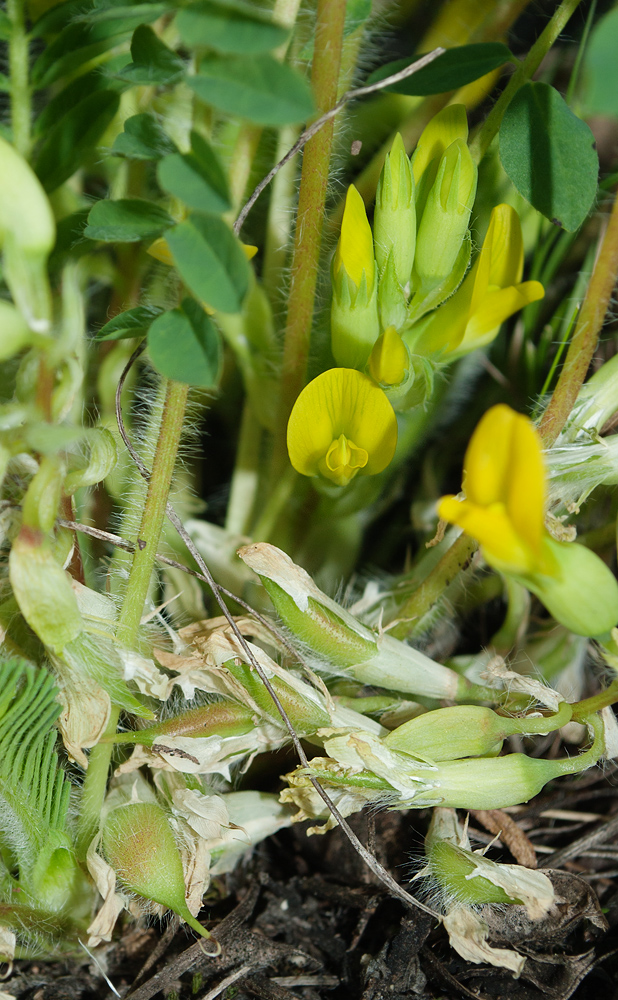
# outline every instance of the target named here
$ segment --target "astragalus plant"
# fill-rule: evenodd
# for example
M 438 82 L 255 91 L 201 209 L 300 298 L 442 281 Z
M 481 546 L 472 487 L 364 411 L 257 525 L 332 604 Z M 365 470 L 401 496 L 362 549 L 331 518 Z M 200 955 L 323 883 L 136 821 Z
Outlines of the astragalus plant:
M 6 48 L 5 114 L 0 135 L 0 234 L 2 246 L 0 453 L 2 561 L 0 571 L 0 958 L 51 956 L 109 942 L 125 921 L 172 910 L 200 935 L 211 936 L 197 918 L 212 875 L 229 871 L 253 844 L 302 818 L 320 833 L 365 807 L 437 809 L 427 839 L 427 864 L 453 944 L 466 957 L 521 971 L 522 957 L 488 947 L 475 905 L 516 903 L 544 915 L 555 901 L 546 880 L 475 856 L 453 810 L 502 808 L 526 802 L 553 779 L 583 770 L 618 752 L 612 704 L 618 700 L 618 587 L 613 572 L 616 515 L 618 375 L 611 330 L 599 340 L 618 270 L 618 209 L 610 204 L 616 163 L 600 167 L 587 115 L 618 113 L 599 81 L 606 32 L 618 33 L 614 14 L 585 24 L 583 61 L 560 41 L 561 32 L 583 33 L 578 0 L 557 3 L 531 50 L 514 55 L 502 40 L 527 3 L 446 0 L 404 60 L 388 63 L 384 43 L 414 19 L 417 4 L 386 0 L 207 0 L 124 3 L 111 0 L 7 0 L 0 27 Z M 247 763 L 302 738 L 305 749 L 281 792 L 252 789 Z M 579 722 L 579 747 L 549 759 L 535 754 L 533 740 Z M 556 86 L 534 76 L 555 43 Z M 603 680 L 583 671 L 591 646 L 606 665 Z M 561 676 L 578 661 L 580 692 Z

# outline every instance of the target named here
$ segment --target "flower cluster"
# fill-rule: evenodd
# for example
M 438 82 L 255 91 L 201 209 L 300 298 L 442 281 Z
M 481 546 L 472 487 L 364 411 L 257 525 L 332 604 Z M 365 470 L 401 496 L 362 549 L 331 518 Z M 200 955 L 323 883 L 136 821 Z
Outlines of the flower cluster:
M 493 210 L 484 243 L 466 277 L 471 251 L 469 224 L 477 188 L 477 169 L 467 145 L 468 129 L 464 105 L 450 105 L 433 118 L 426 127 L 410 160 L 398 134 L 386 159 L 378 185 L 372 231 L 361 195 L 353 185 L 348 188 L 338 244 L 332 263 L 331 348 L 337 366 L 326 371 L 303 390 L 295 404 L 288 427 L 288 450 L 292 465 L 298 472 L 347 486 L 356 475 L 380 473 L 393 458 L 397 433 L 394 410 L 404 412 L 424 401 L 431 392 L 434 370 L 494 340 L 503 321 L 527 304 L 544 296 L 543 286 L 537 281 L 522 282 L 523 242 L 518 214 L 508 205 L 499 205 Z

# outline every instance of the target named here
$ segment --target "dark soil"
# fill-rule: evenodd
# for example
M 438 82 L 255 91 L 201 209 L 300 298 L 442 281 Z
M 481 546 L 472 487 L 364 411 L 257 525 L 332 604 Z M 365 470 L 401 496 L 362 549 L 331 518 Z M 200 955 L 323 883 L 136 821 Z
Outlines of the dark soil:
M 611 1000 L 618 995 L 618 891 L 613 877 L 618 873 L 618 770 L 594 771 L 574 780 L 554 784 L 530 804 L 509 815 L 514 822 L 507 825 L 503 814 L 474 814 L 470 820 L 470 834 L 477 847 L 493 840 L 492 826 L 501 821 L 506 833 L 489 849 L 491 858 L 507 862 L 532 860 L 531 843 L 537 848 L 537 864 L 548 872 L 561 901 L 553 915 L 532 924 L 521 906 L 486 909 L 483 914 L 490 926 L 492 945 L 519 949 L 527 958 L 521 977 L 490 966 L 467 963 L 450 948 L 445 931 L 430 917 L 391 898 L 361 861 L 339 830 L 308 838 L 302 826 L 285 831 L 263 843 L 239 870 L 214 882 L 200 917 L 223 947 L 220 957 L 207 956 L 208 942 L 189 943 L 190 933 L 175 920 L 166 926 L 120 927 L 115 942 L 96 957 L 101 969 L 85 954 L 82 963 L 17 963 L 12 977 L 1 986 L 20 1000 L 108 1000 L 113 994 L 102 974 L 103 967 L 118 996 L 142 1000 L 165 997 L 175 1000 L 251 1000 L 386 1000 L 484 998 L 495 1000 Z M 396 877 L 421 896 L 420 882 L 408 884 L 419 865 L 428 813 L 411 811 L 352 817 L 354 830 Z

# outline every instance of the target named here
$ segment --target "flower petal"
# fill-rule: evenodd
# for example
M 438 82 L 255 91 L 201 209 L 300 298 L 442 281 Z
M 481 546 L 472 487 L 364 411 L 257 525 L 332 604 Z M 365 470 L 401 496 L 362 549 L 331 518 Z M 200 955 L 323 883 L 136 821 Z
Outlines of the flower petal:
M 474 343 L 477 347 L 490 341 L 488 335 L 494 331 L 497 333 L 500 326 L 506 319 L 533 301 L 543 298 L 544 294 L 544 287 L 538 281 L 530 281 L 517 285 L 498 289 L 494 287 L 486 290 L 482 300 L 471 317 L 463 341 L 471 350 Z
M 486 412 L 474 431 L 464 458 L 464 487 L 468 500 L 475 504 L 485 506 L 498 501 L 506 503 L 510 461 L 510 445 L 513 421 L 517 415 L 512 409 L 504 404 L 499 404 Z
M 364 271 L 366 278 L 369 295 L 373 287 L 375 264 L 374 266 L 373 235 L 368 221 L 363 199 L 353 184 L 348 189 L 341 228 L 341 233 L 334 260 L 334 269 L 336 273 L 343 267 L 356 286 L 360 287 Z
M 438 508 L 439 516 L 444 520 L 460 526 L 464 532 L 477 540 L 482 547 L 483 554 L 490 564 L 496 564 L 497 568 L 510 570 L 514 572 L 527 573 L 534 569 L 534 563 L 530 553 L 517 534 L 503 503 L 495 503 L 487 507 L 482 507 L 467 500 L 459 501 L 454 497 L 444 497 L 440 502 Z
M 434 163 L 432 183 L 436 172 L 439 161 L 447 148 L 457 139 L 467 140 L 468 134 L 467 116 L 465 106 L 461 104 L 453 104 L 438 112 L 429 122 L 421 134 L 412 159 L 412 164 L 415 183 L 418 184 L 422 175 L 430 164 Z
M 540 555 L 544 532 L 545 490 L 546 479 L 540 438 L 532 422 L 525 415 L 514 414 L 510 446 L 510 465 L 508 479 L 507 512 L 514 529 L 536 555 Z
M 383 391 L 366 376 L 353 369 L 335 368 L 321 374 L 302 390 L 293 408 L 288 425 L 287 438 L 290 461 L 295 469 L 305 475 L 313 476 L 318 474 L 320 460 L 325 457 L 331 446 L 342 434 L 358 448 L 368 453 L 367 464 L 360 470 L 361 474 L 375 474 L 385 468 L 393 457 L 397 439 L 397 421 L 391 405 Z

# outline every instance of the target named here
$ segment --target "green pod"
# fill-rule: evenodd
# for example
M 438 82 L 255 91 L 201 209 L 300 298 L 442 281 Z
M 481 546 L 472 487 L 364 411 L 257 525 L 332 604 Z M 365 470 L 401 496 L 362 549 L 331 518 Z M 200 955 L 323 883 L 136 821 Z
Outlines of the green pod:
M 136 744 L 150 747 L 161 736 L 203 737 L 216 735 L 223 739 L 246 734 L 255 727 L 255 712 L 233 702 L 221 701 L 194 708 L 146 728 L 114 734 L 113 742 Z
M 170 824 L 163 809 L 156 804 L 140 802 L 118 807 L 109 813 L 102 830 L 102 843 L 103 853 L 125 887 L 143 897 L 171 909 L 203 937 L 209 938 L 210 934 L 191 914 L 186 903 L 183 865 Z
M 427 853 L 428 867 L 443 891 L 450 897 L 460 902 L 470 905 L 493 904 L 513 904 L 522 903 L 520 899 L 510 897 L 503 888 L 477 874 L 472 877 L 479 865 L 479 858 L 470 852 L 441 839 L 433 843 Z M 483 864 L 487 866 L 497 864 L 483 858 Z
M 389 749 L 427 758 L 433 761 L 446 761 L 469 757 L 484 757 L 499 754 L 504 738 L 514 734 L 547 734 L 567 724 L 572 716 L 571 706 L 564 701 L 555 715 L 540 717 L 512 717 L 501 716 L 489 708 L 471 705 L 453 706 L 428 712 L 410 720 L 388 734 L 383 740 Z

